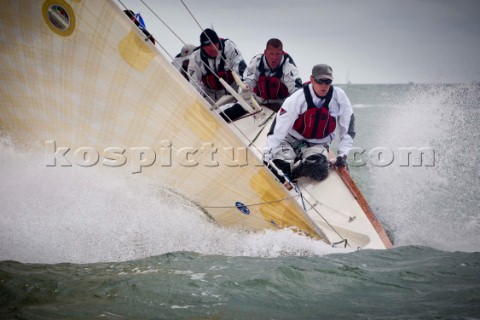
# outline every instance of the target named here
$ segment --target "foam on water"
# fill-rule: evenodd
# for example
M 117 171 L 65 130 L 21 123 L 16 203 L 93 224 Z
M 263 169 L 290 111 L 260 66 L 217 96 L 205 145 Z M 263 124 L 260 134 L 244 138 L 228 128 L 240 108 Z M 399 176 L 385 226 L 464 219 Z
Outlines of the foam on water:
M 46 167 L 44 155 L 20 152 L 4 139 L 1 144 L 0 157 L 2 182 L 0 186 L 0 260 L 47 263 L 70 262 L 81 263 L 105 261 L 123 261 L 178 251 L 192 251 L 204 254 L 236 256 L 276 257 L 284 255 L 321 255 L 336 252 L 346 252 L 345 249 L 334 249 L 321 242 L 298 235 L 289 230 L 249 233 L 222 228 L 208 220 L 203 212 L 181 197 L 158 185 L 147 184 L 137 175 L 124 176 L 115 171 L 96 168 L 68 167 Z
M 479 195 L 479 186 L 480 175 L 478 161 L 478 152 L 480 146 L 478 129 L 480 92 L 478 85 L 458 85 L 454 86 L 418 86 L 405 95 L 404 101 L 393 106 L 392 111 L 378 125 L 375 141 L 377 146 L 383 146 L 395 151 L 395 161 L 387 167 L 370 167 L 374 188 L 372 200 L 389 228 L 393 231 L 396 246 L 403 245 L 423 245 L 442 250 L 479 251 L 480 234 Z M 412 161 L 409 166 L 400 166 L 397 150 L 410 147 L 418 148 L 425 147 L 433 148 L 435 155 L 435 166 L 427 166 L 424 158 L 421 166 L 415 166 Z

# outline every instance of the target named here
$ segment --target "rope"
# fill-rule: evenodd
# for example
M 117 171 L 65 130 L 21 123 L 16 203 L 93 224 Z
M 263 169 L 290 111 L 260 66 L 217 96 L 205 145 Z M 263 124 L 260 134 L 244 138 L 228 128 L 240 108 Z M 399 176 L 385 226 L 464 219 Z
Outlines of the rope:
M 192 13 L 184 2 L 183 0 L 180 0 L 183 5 L 184 5 L 185 9 L 189 12 L 191 16 L 197 24 L 201 30 L 203 30 L 202 26 L 200 24 Z
M 325 222 L 331 229 L 333 231 L 343 240 L 341 241 L 345 241 L 346 245 L 350 246 L 350 245 L 346 239 L 342 236 L 340 234 L 328 221 L 326 218 L 324 218 L 322 214 L 318 211 L 314 205 L 307 201 L 310 206 L 310 209 L 314 210 Z M 328 206 L 322 203 L 318 202 L 319 204 L 323 205 L 328 208 L 341 214 L 344 215 L 344 214 L 335 209 Z M 313 198 L 315 199 L 315 198 L 307 189 L 303 188 L 303 190 Z
M 306 211 L 307 211 L 305 204 L 303 195 L 301 191 L 297 185 L 293 183 L 292 182 L 287 175 L 284 174 L 283 171 L 278 168 L 273 161 L 274 160 L 270 160 L 267 165 L 267 167 L 271 167 L 272 168 L 276 171 L 279 176 L 283 177 L 286 181 L 288 183 L 292 186 L 294 186 L 295 190 L 299 195 L 301 197 L 303 209 Z

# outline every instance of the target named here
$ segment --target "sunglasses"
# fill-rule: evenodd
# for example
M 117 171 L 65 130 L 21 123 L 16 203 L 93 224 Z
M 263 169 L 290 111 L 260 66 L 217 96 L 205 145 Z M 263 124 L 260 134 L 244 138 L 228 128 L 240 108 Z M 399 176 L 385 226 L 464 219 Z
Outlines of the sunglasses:
M 332 81 L 331 79 L 314 79 L 314 81 L 318 84 L 325 84 L 329 85 L 333 82 Z

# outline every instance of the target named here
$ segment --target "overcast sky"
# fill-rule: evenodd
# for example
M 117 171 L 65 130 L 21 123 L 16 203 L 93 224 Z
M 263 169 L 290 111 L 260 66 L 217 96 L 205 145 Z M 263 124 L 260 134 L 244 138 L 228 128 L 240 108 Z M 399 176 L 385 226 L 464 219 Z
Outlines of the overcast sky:
M 313 64 L 326 63 L 333 67 L 335 82 L 345 83 L 348 74 L 351 83 L 439 83 L 480 82 L 480 0 L 301 0 L 293 1 L 271 0 L 182 0 L 203 28 L 213 27 L 221 37 L 235 41 L 247 64 L 253 56 L 264 51 L 267 40 L 274 37 L 282 40 L 285 49 L 294 59 L 300 71 L 303 81 L 307 81 Z M 180 0 L 143 0 L 184 42 L 198 45 L 201 30 Z M 142 14 L 148 29 L 172 57 L 179 52 L 183 43 L 157 19 L 140 0 L 121 0 L 127 7 Z

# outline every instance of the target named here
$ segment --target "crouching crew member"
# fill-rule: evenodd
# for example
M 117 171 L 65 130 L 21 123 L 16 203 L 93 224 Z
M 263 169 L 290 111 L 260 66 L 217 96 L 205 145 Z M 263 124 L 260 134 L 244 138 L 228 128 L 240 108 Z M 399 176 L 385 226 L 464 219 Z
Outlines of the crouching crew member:
M 328 157 L 329 144 L 335 139 L 337 126 L 339 138 L 336 166 L 341 167 L 346 165 L 346 158 L 349 151 L 352 147 L 355 134 L 353 109 L 347 96 L 343 90 L 332 85 L 333 77 L 332 68 L 324 63 L 313 66 L 310 82 L 304 85 L 302 89 L 297 91 L 287 98 L 278 112 L 269 133 L 266 145 L 263 150 L 264 161 L 270 164 L 270 160 L 291 179 L 301 176 L 307 176 L 318 181 L 325 179 L 328 175 L 329 164 Z

